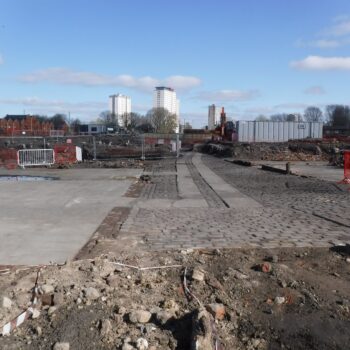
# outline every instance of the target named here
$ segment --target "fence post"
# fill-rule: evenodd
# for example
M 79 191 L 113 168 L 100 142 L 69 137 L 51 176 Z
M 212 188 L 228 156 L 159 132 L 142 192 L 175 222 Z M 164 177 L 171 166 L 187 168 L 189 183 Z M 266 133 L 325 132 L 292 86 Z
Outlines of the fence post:
M 97 161 L 96 160 L 96 143 L 95 136 L 93 136 L 93 160 Z
M 177 133 L 176 136 L 176 148 L 177 156 L 175 157 L 179 158 L 180 147 L 179 146 L 179 133 Z
M 141 155 L 141 160 L 145 160 L 145 138 L 144 134 L 142 134 L 141 147 L 142 154 Z

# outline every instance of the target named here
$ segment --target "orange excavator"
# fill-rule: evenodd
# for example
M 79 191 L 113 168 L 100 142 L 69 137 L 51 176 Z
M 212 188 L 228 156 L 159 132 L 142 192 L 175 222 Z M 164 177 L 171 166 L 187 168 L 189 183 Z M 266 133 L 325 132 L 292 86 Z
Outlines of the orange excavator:
M 222 109 L 220 116 L 220 125 L 218 125 L 215 129 L 213 133 L 213 139 L 214 137 L 222 141 L 231 141 L 233 140 L 233 136 L 236 132 L 235 124 L 231 121 L 227 121 L 226 114 L 224 108 L 223 106 Z

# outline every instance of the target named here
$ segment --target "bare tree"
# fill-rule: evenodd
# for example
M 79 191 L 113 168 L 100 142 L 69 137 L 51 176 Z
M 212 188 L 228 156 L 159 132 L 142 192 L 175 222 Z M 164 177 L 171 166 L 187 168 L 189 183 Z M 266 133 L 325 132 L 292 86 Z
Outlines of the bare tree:
M 322 122 L 323 118 L 323 114 L 319 107 L 311 106 L 309 107 L 307 107 L 304 112 L 304 117 L 305 121 L 310 122 Z
M 70 126 L 71 130 L 75 133 L 79 133 L 80 125 L 81 125 L 81 121 L 77 118 L 72 121 L 71 122 Z
M 291 122 L 295 122 L 299 120 L 297 119 L 299 119 L 297 114 L 288 114 L 285 120 L 286 121 Z
M 56 114 L 50 118 L 49 117 L 49 121 L 53 123 L 54 129 L 58 130 L 61 129 L 66 125 L 67 125 L 67 116 L 64 114 Z
M 152 108 L 147 114 L 147 118 L 149 118 L 149 120 L 156 133 L 174 133 L 177 126 L 177 118 L 175 114 L 170 113 L 167 109 L 163 108 Z
M 130 122 L 128 126 L 130 130 L 136 129 L 139 124 L 140 126 L 141 121 L 143 117 L 140 114 L 132 112 L 131 114 L 130 112 Z
M 297 113 L 292 113 L 288 114 L 284 113 L 279 113 L 281 114 L 275 114 L 270 117 L 270 120 L 273 121 L 279 121 L 296 122 L 302 122 L 302 118 L 301 114 Z
M 97 123 L 109 126 L 115 127 L 116 125 L 116 116 L 109 111 L 104 111 L 99 114 L 99 118 L 96 121 Z
M 326 107 L 326 114 L 328 118 L 329 122 L 330 125 L 334 127 L 339 127 L 350 128 L 350 107 L 345 105 L 330 105 Z
M 288 115 L 284 113 L 279 113 L 281 114 L 277 114 L 271 115 L 270 120 L 273 121 L 286 121 L 288 116 Z
M 193 129 L 192 125 L 188 122 L 185 122 L 184 127 L 184 129 Z
M 269 121 L 269 117 L 265 116 L 261 114 L 255 118 L 255 121 Z
M 140 114 L 132 112 L 131 114 L 130 112 L 130 122 L 128 126 L 128 129 L 147 133 L 154 132 L 154 130 L 150 122 L 149 118 Z
M 325 109 L 325 117 L 327 124 L 332 125 L 332 119 L 335 108 L 336 110 L 337 105 L 327 105 Z
M 130 129 L 131 117 L 131 113 L 123 113 L 118 119 L 118 123 L 119 127 L 124 127 L 122 128 Z M 121 121 L 121 125 L 119 125 L 119 121 Z

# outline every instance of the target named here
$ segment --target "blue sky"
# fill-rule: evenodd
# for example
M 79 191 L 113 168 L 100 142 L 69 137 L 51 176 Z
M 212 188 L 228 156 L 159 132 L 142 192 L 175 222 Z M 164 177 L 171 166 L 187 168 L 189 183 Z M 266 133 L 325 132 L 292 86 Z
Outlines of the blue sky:
M 235 119 L 252 119 L 261 114 L 268 115 L 281 112 L 302 112 L 307 105 L 324 106 L 331 103 L 349 104 L 350 66 L 350 2 L 346 0 L 200 0 L 185 1 L 135 0 L 121 1 L 113 0 L 0 0 L 0 116 L 7 114 L 36 113 L 51 115 L 57 112 L 70 113 L 84 121 L 94 120 L 101 111 L 108 109 L 108 95 L 116 93 L 131 95 L 133 111 L 144 113 L 152 107 L 152 92 L 155 85 L 168 85 L 175 88 L 180 100 L 180 117 L 199 127 L 207 124 L 207 105 L 214 103 L 225 108 L 229 116 Z

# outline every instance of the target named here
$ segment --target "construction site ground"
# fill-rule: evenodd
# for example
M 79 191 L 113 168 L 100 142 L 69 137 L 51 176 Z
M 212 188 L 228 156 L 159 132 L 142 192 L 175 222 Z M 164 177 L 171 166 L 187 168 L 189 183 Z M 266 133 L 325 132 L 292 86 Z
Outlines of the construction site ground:
M 71 349 L 196 349 L 195 344 L 204 328 L 198 326 L 198 312 L 203 308 L 209 310 L 210 328 L 208 332 L 212 343 L 203 350 L 227 349 L 348 349 L 350 338 L 350 195 L 346 186 L 315 178 L 266 172 L 254 167 L 244 167 L 210 156 L 188 152 L 178 158 L 144 162 L 144 168 L 25 170 L 19 174 L 56 175 L 60 180 L 29 183 L 0 182 L 2 237 L 7 247 L 0 251 L 2 265 L 46 264 L 50 261 L 56 262 L 69 261 L 61 266 L 49 265 L 42 270 L 38 285 L 49 286 L 42 293 L 39 317 L 28 320 L 9 336 L 0 338 L 0 349 L 53 349 L 56 343 L 69 343 Z M 11 307 L 0 305 L 0 326 L 20 313 L 29 303 L 38 267 L 3 266 L 0 272 L 0 298 L 7 297 L 12 301 Z M 140 270 L 117 263 L 135 266 L 157 266 L 157 269 Z M 34 235 L 36 242 L 30 243 Z
M 290 166 L 291 172 L 296 175 L 303 176 L 312 177 L 331 182 L 336 183 L 343 179 L 344 175 L 344 170 L 343 168 L 330 165 L 328 161 L 310 161 L 312 162 L 304 161 L 291 161 Z M 258 167 L 262 165 L 266 165 L 285 170 L 287 161 L 253 161 L 251 165 Z
M 72 258 L 92 235 L 98 225 L 117 204 L 126 207 L 130 205 L 131 199 L 123 196 L 132 182 L 142 173 L 141 169 L 42 169 L 26 169 L 24 170 L 1 170 L 0 176 L 16 175 L 23 176 L 46 176 L 54 179 L 50 181 L 19 181 L 11 179 L 10 181 L 0 181 L 0 220 L 1 224 L 0 235 L 1 244 L 0 255 L 0 264 L 46 264 L 50 261 L 60 263 Z

